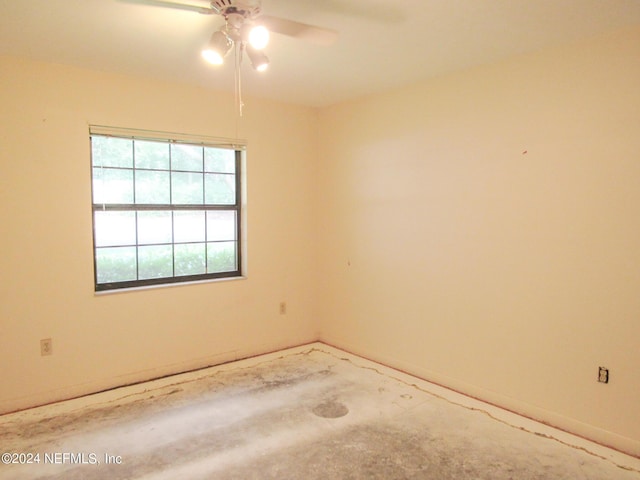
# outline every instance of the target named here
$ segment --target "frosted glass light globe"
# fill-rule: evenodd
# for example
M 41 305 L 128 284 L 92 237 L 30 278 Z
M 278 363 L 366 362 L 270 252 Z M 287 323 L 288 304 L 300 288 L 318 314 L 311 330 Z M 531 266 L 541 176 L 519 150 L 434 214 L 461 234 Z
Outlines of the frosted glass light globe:
M 270 35 L 268 29 L 261 25 L 253 27 L 249 33 L 249 42 L 252 47 L 257 50 L 261 50 L 265 48 L 268 44 Z

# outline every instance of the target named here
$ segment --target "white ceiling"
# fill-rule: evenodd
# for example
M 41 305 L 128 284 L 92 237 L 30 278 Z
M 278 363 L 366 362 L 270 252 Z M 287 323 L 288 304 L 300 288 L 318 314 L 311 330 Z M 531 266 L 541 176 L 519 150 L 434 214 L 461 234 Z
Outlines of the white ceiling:
M 324 106 L 481 64 L 495 62 L 505 58 L 640 23 L 640 0 L 263 0 L 263 13 L 337 30 L 341 33 L 338 42 L 328 48 L 274 34 L 267 51 L 271 61 L 270 69 L 261 75 L 244 64 L 242 77 L 244 93 L 309 106 Z M 222 67 L 206 65 L 199 54 L 211 34 L 221 23 L 221 18 L 187 11 L 130 3 L 126 0 L 0 0 L 0 53 L 115 72 L 147 76 L 231 91 L 235 88 L 232 62 Z M 203 5 L 208 5 L 207 0 L 174 0 Z

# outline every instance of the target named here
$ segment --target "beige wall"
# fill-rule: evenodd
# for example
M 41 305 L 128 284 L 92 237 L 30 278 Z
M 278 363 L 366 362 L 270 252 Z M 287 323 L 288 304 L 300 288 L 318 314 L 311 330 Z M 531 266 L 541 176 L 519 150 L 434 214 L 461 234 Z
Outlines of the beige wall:
M 640 28 L 441 78 L 412 87 L 325 109 L 320 115 L 319 196 L 322 200 L 319 227 L 321 286 L 319 291 L 322 340 L 640 455 Z M 605 385 L 595 382 L 600 365 L 610 368 L 611 384 Z
M 0 389 L 0 413 L 121 384 L 309 342 L 319 337 L 313 314 L 315 253 L 313 188 L 317 130 L 317 111 L 246 98 L 245 115 L 240 123 L 239 136 L 248 140 L 248 279 L 95 296 L 93 289 L 93 263 L 88 124 L 96 124 L 228 137 L 236 135 L 233 96 L 180 85 L 0 57 L 0 214 L 2 229 L 0 236 L 0 364 L 3 368 Z M 41 358 L 39 340 L 52 337 L 54 355 Z M 288 314 L 279 315 L 279 301 L 288 301 Z
M 248 279 L 95 296 L 93 289 L 88 123 L 229 137 L 235 136 L 233 98 L 206 90 L 142 79 L 0 57 L 0 216 L 2 222 L 0 308 L 0 413 L 138 380 L 320 339 L 640 456 L 639 383 L 640 296 L 634 287 L 640 285 L 640 28 L 599 39 L 437 79 L 416 86 L 317 111 L 249 98 L 238 136 L 248 139 Z M 54 356 L 39 357 L 39 339 L 53 337 Z M 594 381 L 600 364 L 611 369 L 610 385 Z M 288 301 L 288 315 L 277 313 L 280 300 Z

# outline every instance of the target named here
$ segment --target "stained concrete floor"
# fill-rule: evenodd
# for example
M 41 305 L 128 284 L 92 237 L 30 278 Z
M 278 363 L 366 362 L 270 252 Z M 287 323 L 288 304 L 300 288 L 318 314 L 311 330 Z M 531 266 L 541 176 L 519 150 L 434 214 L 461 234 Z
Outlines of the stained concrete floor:
M 640 480 L 640 461 L 453 393 L 401 373 L 320 344 L 313 345 L 142 384 L 0 417 L 0 453 L 11 452 L 38 455 L 39 464 L 0 464 L 0 479 L 125 479 L 150 480 L 173 479 L 461 479 L 573 479 Z

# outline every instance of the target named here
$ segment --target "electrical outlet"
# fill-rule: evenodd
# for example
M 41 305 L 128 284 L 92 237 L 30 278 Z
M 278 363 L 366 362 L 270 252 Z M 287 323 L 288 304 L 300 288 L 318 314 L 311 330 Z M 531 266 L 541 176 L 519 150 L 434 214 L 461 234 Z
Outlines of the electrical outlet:
M 598 382 L 602 383 L 606 383 L 605 384 L 609 382 L 609 371 L 607 368 L 603 367 L 599 367 Z
M 41 356 L 45 356 L 52 355 L 52 339 L 50 338 L 46 338 L 48 339 L 44 339 L 40 340 Z
M 285 301 L 281 302 L 279 307 L 279 311 L 281 315 L 285 315 L 287 312 L 287 305 Z

